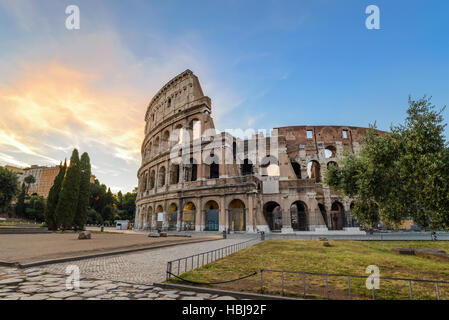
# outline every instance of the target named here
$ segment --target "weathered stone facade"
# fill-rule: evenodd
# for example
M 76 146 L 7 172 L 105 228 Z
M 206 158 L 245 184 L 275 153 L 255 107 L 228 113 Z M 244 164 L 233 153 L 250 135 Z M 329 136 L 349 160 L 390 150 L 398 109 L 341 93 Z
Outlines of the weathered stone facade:
M 295 126 L 275 128 L 269 137 L 258 134 L 244 140 L 237 138 L 226 132 L 216 133 L 211 113 L 211 99 L 204 95 L 198 79 L 189 69 L 167 83 L 151 100 L 145 116 L 145 136 L 142 146 L 142 165 L 138 171 L 139 189 L 136 204 L 135 228 L 140 229 L 166 229 L 171 230 L 220 231 L 228 229 L 245 232 L 276 231 L 287 233 L 298 231 L 342 230 L 355 224 L 350 215 L 352 200 L 334 193 L 322 183 L 324 171 L 331 162 L 337 164 L 344 151 L 357 153 L 367 128 L 340 126 Z

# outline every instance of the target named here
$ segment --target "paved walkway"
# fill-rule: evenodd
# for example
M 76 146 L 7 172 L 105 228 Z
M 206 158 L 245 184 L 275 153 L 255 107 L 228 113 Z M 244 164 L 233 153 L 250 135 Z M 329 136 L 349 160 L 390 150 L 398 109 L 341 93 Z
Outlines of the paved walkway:
M 111 280 L 151 285 L 155 282 L 161 282 L 165 280 L 165 275 L 167 262 L 173 260 L 199 253 L 224 247 L 233 244 L 245 241 L 241 239 L 220 239 L 220 240 L 181 245 L 127 254 L 80 260 L 42 266 L 38 268 L 41 271 L 56 274 L 65 274 L 66 267 L 70 265 L 78 265 L 81 277 Z
M 81 278 L 80 287 L 76 289 L 67 289 L 66 284 L 67 276 L 56 274 L 47 274 L 37 268 L 21 269 L 4 267 L 0 267 L 0 300 L 100 300 L 190 300 L 236 300 L 234 297 L 214 295 L 205 293 L 199 293 L 191 291 L 186 291 L 170 290 L 148 285 L 133 284 L 116 281 L 91 279 Z

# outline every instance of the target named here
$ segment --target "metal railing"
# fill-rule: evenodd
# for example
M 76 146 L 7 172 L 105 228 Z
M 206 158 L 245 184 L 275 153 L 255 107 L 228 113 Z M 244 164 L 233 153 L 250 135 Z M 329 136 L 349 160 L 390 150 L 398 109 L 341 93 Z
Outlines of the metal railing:
M 227 256 L 243 249 L 244 249 L 257 242 L 260 241 L 259 237 L 242 242 L 230 245 L 220 248 L 197 254 L 181 258 L 167 262 L 166 277 L 167 281 L 173 275 L 179 275 L 193 269 L 198 268 L 204 265 Z
M 306 298 L 307 288 L 307 282 L 306 275 L 317 276 L 321 276 L 325 278 L 326 298 L 330 300 L 329 285 L 329 277 L 343 277 L 347 279 L 348 298 L 352 300 L 351 283 L 351 279 L 367 279 L 368 276 L 349 275 L 341 274 L 334 274 L 320 273 L 296 271 L 262 269 L 260 272 L 260 292 L 264 293 L 264 280 L 263 273 L 281 273 L 281 295 L 285 296 L 285 274 L 297 274 L 302 276 L 303 297 Z M 400 281 L 407 281 L 409 288 L 409 296 L 412 301 L 413 299 L 413 283 L 433 283 L 435 286 L 436 299 L 440 301 L 440 284 L 449 284 L 449 281 L 431 280 L 424 280 L 404 278 L 384 277 L 378 277 L 371 275 L 370 277 L 372 286 L 371 293 L 372 299 L 375 300 L 376 296 L 375 292 L 374 279 Z

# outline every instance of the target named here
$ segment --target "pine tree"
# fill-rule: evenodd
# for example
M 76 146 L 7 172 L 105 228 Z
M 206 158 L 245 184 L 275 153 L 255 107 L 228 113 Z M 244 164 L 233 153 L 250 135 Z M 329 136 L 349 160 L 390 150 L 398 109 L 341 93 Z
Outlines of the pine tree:
M 70 160 L 70 164 L 67 170 L 67 172 L 62 184 L 62 188 L 59 197 L 56 209 L 56 215 L 58 223 L 62 230 L 70 229 L 73 225 L 74 216 L 77 209 L 78 203 L 79 192 L 80 182 L 80 163 L 78 150 L 74 149 Z
M 91 168 L 90 161 L 89 157 L 87 153 L 83 153 L 81 157 L 80 164 L 80 175 L 79 194 L 77 208 L 73 222 L 75 229 L 83 230 L 87 219 L 87 213 L 89 204 L 90 190 L 90 184 Z
M 59 224 L 58 223 L 56 213 L 56 209 L 62 185 L 67 168 L 67 164 L 65 160 L 63 167 L 60 163 L 60 169 L 58 175 L 55 177 L 53 185 L 50 190 L 48 196 L 47 203 L 45 211 L 45 217 L 47 225 L 49 230 L 57 230 Z
M 18 200 L 15 208 L 16 216 L 20 217 L 24 217 L 25 213 L 25 204 L 26 188 L 25 183 L 22 183 L 21 190 L 21 192 L 18 198 Z

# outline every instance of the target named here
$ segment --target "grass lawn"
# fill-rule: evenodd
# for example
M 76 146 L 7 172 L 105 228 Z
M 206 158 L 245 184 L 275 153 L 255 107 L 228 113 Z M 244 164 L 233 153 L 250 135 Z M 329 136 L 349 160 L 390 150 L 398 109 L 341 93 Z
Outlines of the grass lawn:
M 0 224 L 0 226 L 33 226 L 37 226 L 41 227 L 44 225 L 42 224 L 36 224 L 28 222 L 16 221 L 1 221 Z
M 410 255 L 399 255 L 392 252 L 392 248 L 422 247 L 449 250 L 449 242 L 439 241 L 328 241 L 332 247 L 324 247 L 323 242 L 316 240 L 293 240 L 282 239 L 265 241 L 195 270 L 185 273 L 180 276 L 191 281 L 206 282 L 214 282 L 234 279 L 262 269 L 284 270 L 368 276 L 365 272 L 366 266 L 375 265 L 379 267 L 381 277 L 390 277 L 435 280 L 449 281 L 449 263 Z M 409 299 L 409 285 L 407 281 L 380 280 L 380 289 L 376 290 L 376 299 Z M 227 284 L 211 285 L 211 287 L 241 291 L 260 292 L 260 274 L 252 277 Z M 326 298 L 326 286 L 325 277 L 306 275 L 306 297 L 311 298 Z M 348 277 L 329 277 L 330 299 L 348 299 Z M 284 274 L 284 294 L 292 296 L 303 296 L 303 288 L 302 274 Z M 281 273 L 271 273 L 263 272 L 265 294 L 281 294 Z M 435 283 L 428 283 L 424 284 L 413 282 L 413 299 L 436 299 Z M 366 278 L 361 279 L 351 279 L 351 293 L 353 299 L 370 299 L 372 292 L 365 287 Z M 440 284 L 440 299 L 449 299 L 449 284 Z M 178 283 L 183 281 L 172 278 L 169 282 Z

